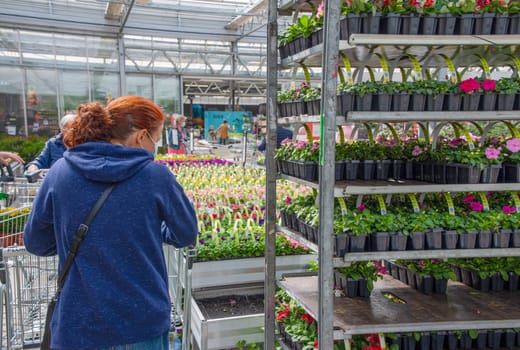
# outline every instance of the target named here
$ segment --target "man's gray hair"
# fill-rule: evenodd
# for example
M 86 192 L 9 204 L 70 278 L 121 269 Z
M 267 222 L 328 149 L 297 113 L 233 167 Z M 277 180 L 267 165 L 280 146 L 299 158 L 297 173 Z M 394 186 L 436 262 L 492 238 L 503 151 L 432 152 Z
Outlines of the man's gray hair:
M 74 120 L 76 116 L 76 114 L 67 114 L 61 118 L 59 122 L 60 129 L 63 129 L 66 125 Z

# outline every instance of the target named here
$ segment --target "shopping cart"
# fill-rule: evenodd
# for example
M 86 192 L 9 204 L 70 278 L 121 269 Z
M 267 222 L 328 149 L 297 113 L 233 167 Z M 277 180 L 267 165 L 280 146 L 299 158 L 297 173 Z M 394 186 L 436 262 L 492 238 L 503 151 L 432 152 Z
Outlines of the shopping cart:
M 0 326 L 2 330 L 2 336 L 0 342 L 0 349 L 14 349 L 38 346 L 41 342 L 45 325 L 46 312 L 48 303 L 55 293 L 56 287 L 58 260 L 57 256 L 47 257 L 38 257 L 30 254 L 23 246 L 0 249 L 0 273 L 1 311 Z

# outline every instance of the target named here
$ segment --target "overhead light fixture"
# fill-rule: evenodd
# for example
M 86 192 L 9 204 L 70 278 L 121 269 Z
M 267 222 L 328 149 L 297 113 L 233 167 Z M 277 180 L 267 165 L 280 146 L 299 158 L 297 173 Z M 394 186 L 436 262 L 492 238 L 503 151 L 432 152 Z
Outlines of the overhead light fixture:
M 108 19 L 118 19 L 121 17 L 125 4 L 121 1 L 108 1 L 107 4 L 105 11 L 105 18 Z

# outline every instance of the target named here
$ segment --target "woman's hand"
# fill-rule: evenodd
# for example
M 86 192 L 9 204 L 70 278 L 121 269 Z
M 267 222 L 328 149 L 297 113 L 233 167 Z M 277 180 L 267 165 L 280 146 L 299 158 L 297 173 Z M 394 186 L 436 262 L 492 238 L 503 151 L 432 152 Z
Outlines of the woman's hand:
M 18 154 L 11 152 L 4 151 L 0 151 L 0 163 L 3 165 L 8 165 L 10 159 L 11 160 L 16 161 L 23 165 L 24 161 Z

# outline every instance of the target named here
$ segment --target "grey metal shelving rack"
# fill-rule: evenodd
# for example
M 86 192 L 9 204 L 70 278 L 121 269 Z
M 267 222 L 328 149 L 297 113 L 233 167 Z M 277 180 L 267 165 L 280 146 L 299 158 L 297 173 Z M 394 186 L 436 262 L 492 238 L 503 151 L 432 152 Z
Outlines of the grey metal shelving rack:
M 333 268 L 343 266 L 355 261 L 371 259 L 393 259 L 520 256 L 520 249 L 436 250 L 363 253 L 348 253 L 342 258 L 333 258 L 333 212 L 334 198 L 348 195 L 435 192 L 504 191 L 520 191 L 520 183 L 506 184 L 443 185 L 419 183 L 398 184 L 387 182 L 364 184 L 354 182 L 336 183 L 334 177 L 335 130 L 337 126 L 350 122 L 380 122 L 429 121 L 433 122 L 470 120 L 491 121 L 520 119 L 520 111 L 462 112 L 355 112 L 349 112 L 344 116 L 336 116 L 336 78 L 334 70 L 341 50 L 355 66 L 375 66 L 379 65 L 376 53 L 384 54 L 389 61 L 399 59 L 400 65 L 412 64 L 399 58 L 412 53 L 426 67 L 436 67 L 445 63 L 439 54 L 452 58 L 457 57 L 461 67 L 470 65 L 475 56 L 487 56 L 492 65 L 500 65 L 500 60 L 510 54 L 517 56 L 520 52 L 520 35 L 458 36 L 396 36 L 353 34 L 346 40 L 339 40 L 340 0 L 331 0 L 325 3 L 324 37 L 323 43 L 280 61 L 283 68 L 302 63 L 308 66 L 322 66 L 322 116 L 301 116 L 276 119 L 276 88 L 277 52 L 276 37 L 277 1 L 269 0 L 268 50 L 271 61 L 268 65 L 268 101 L 267 105 L 268 125 L 267 166 L 267 233 L 280 231 L 306 245 L 319 253 L 319 273 L 317 277 L 291 277 L 277 283 L 319 321 L 319 349 L 332 349 L 334 340 L 345 339 L 355 334 L 386 332 L 404 332 L 430 330 L 495 328 L 520 328 L 520 309 L 517 298 L 496 298 L 494 310 L 485 306 L 482 302 L 471 297 L 471 291 L 459 283 L 454 290 L 455 296 L 448 301 L 438 300 L 431 306 L 442 311 L 414 319 L 403 317 L 403 313 L 425 312 L 413 291 L 402 290 L 412 302 L 406 310 L 385 309 L 386 313 L 381 311 L 379 298 L 372 300 L 369 305 L 344 298 L 333 300 Z M 319 189 L 319 245 L 311 243 L 289 229 L 275 226 L 276 210 L 276 169 L 273 157 L 277 124 L 320 122 L 321 148 L 319 184 L 286 176 L 281 177 Z M 266 275 L 265 344 L 268 349 L 274 342 L 274 293 L 276 281 L 274 277 L 274 240 L 268 236 L 266 247 Z M 481 309 L 478 318 L 463 301 L 468 298 Z M 293 0 L 280 6 L 286 12 L 291 5 L 300 5 L 301 1 Z M 376 284 L 376 288 L 390 286 L 394 281 L 386 279 Z M 448 311 L 452 307 L 462 312 L 462 317 Z M 343 315 L 350 310 L 348 321 Z M 489 47 L 493 47 L 494 54 L 489 54 Z

